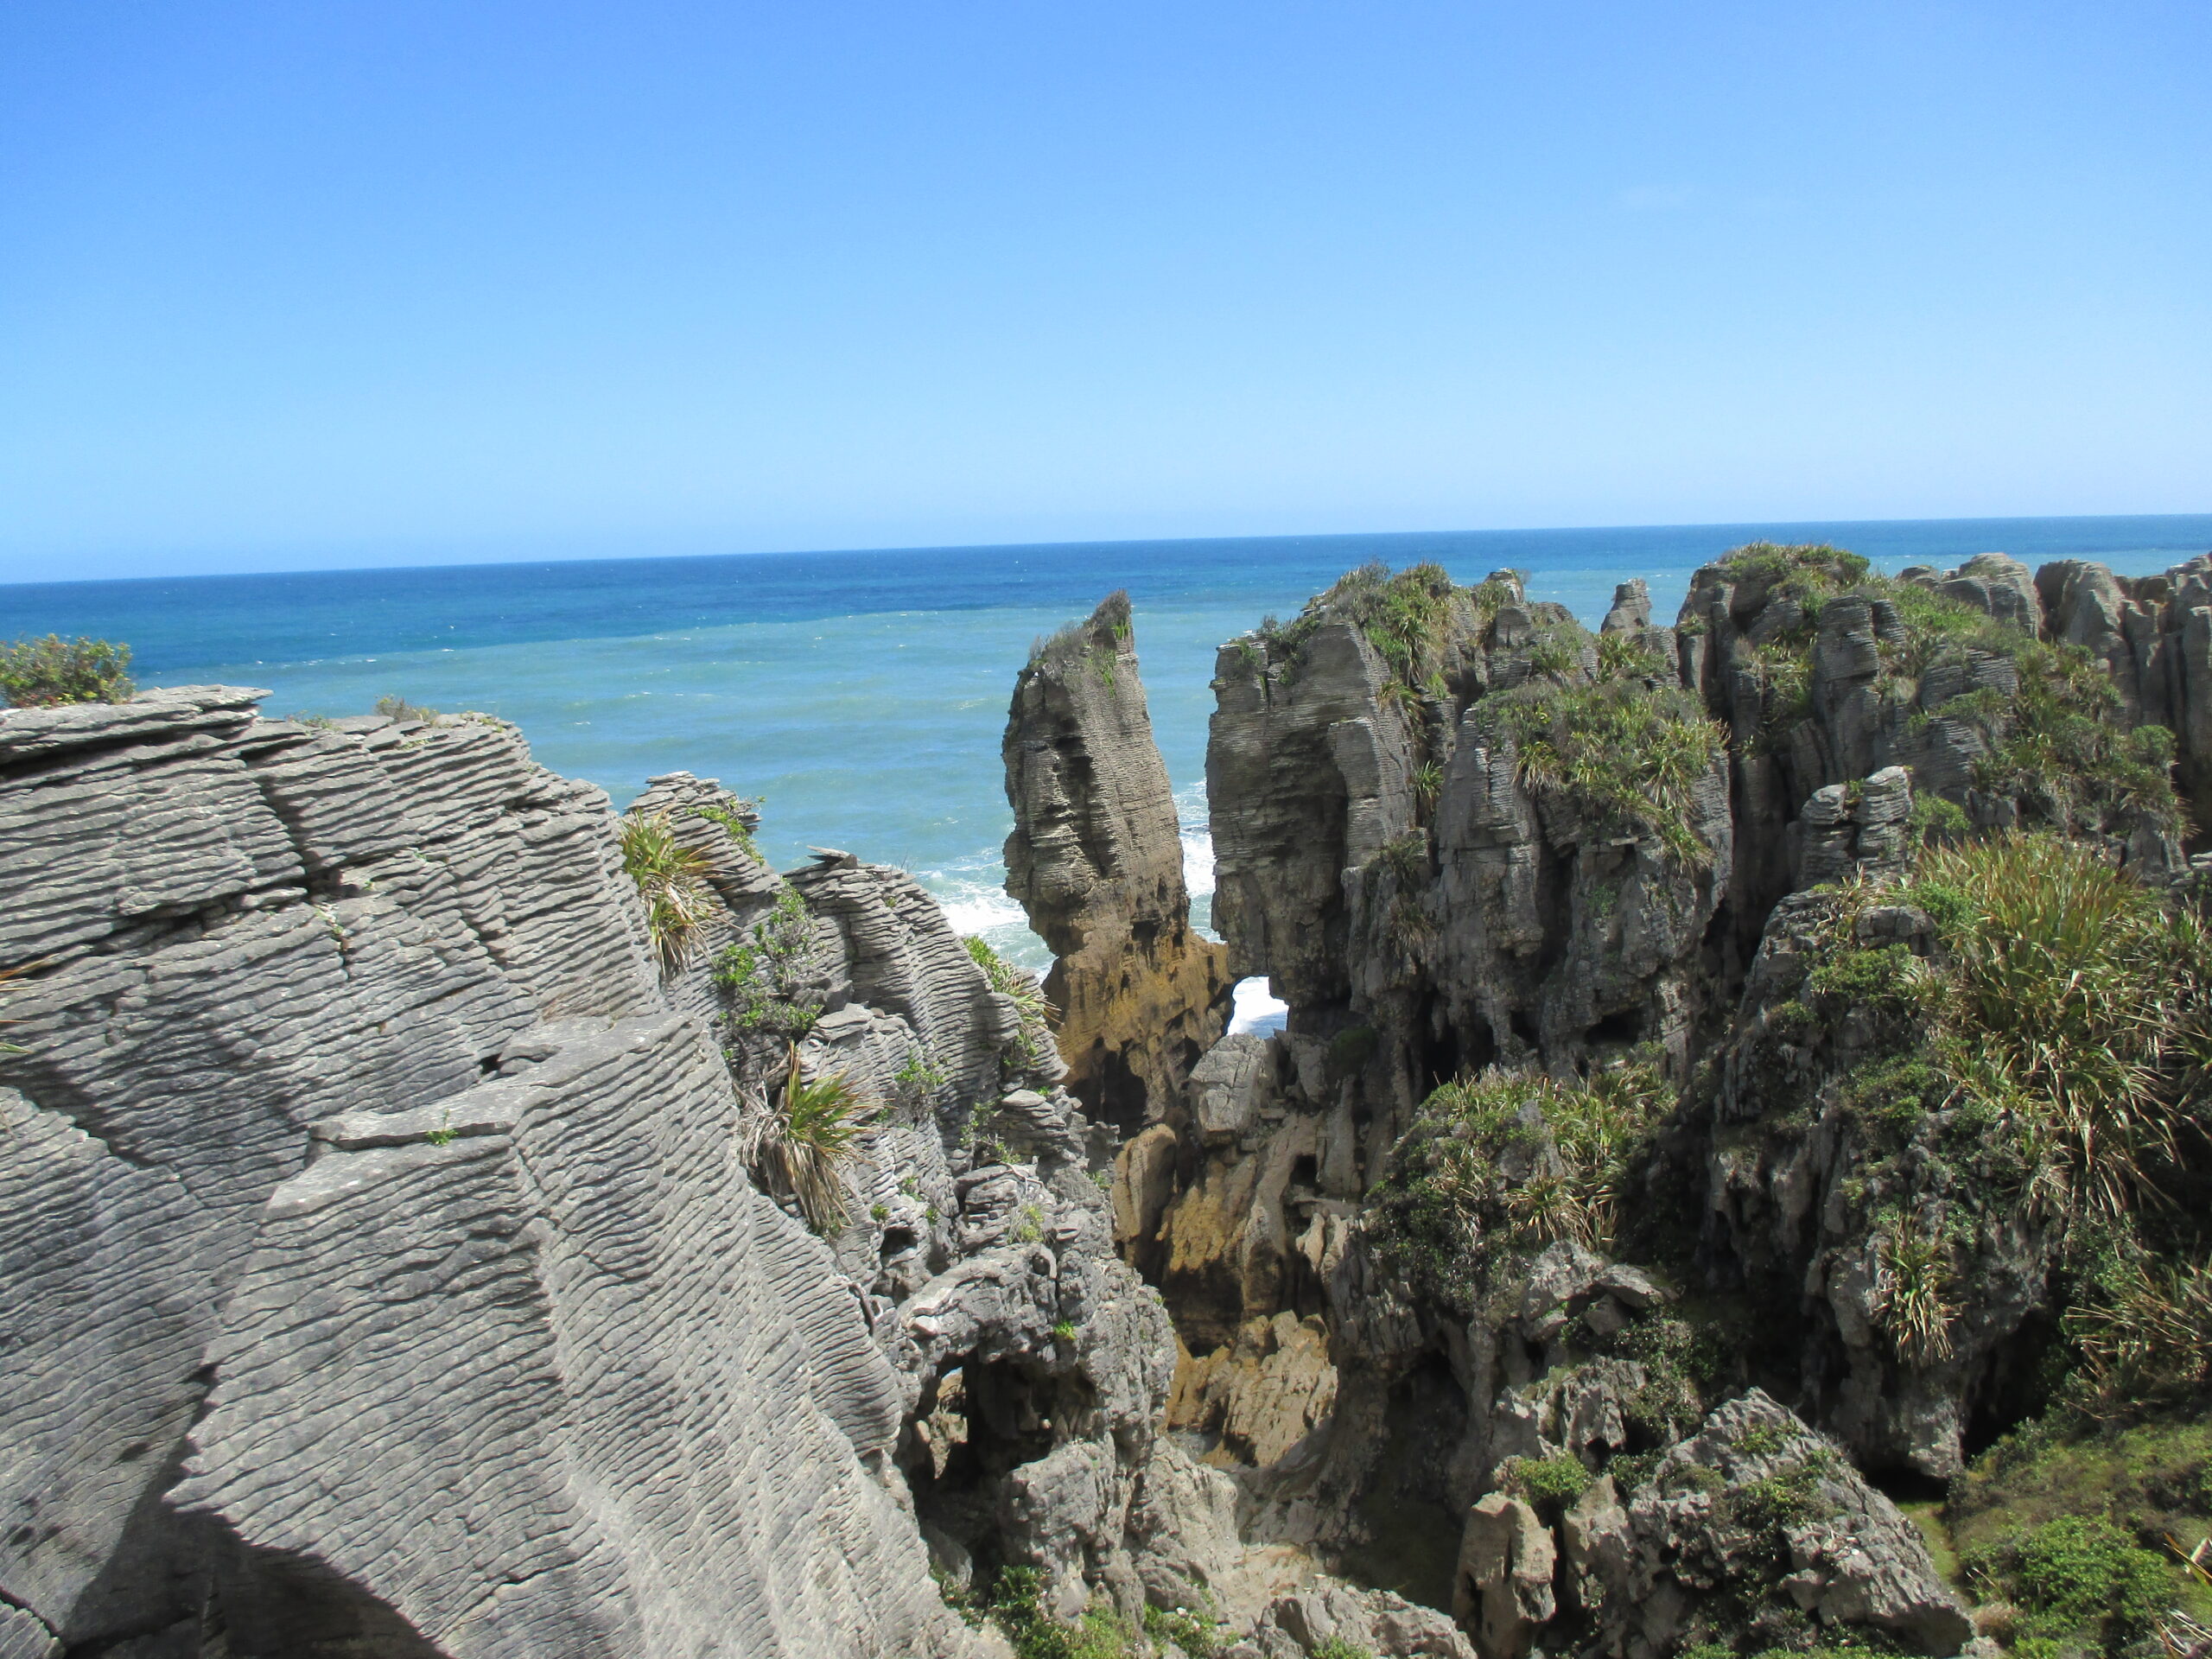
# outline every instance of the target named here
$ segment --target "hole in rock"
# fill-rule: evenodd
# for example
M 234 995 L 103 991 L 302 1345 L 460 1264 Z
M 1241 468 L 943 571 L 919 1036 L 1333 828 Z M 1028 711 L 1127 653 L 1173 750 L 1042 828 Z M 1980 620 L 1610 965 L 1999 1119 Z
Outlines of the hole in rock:
M 1265 1035 L 1285 1029 L 1288 1005 L 1273 995 L 1268 978 L 1255 976 L 1238 982 L 1232 991 L 1232 1014 L 1229 1027 L 1230 1034 L 1249 1033 Z
M 2041 1414 L 2049 1404 L 2055 1372 L 2053 1351 L 2063 1339 L 2057 1322 L 2047 1311 L 2040 1310 L 2027 1316 L 2012 1337 L 1999 1345 L 1968 1397 L 1968 1414 L 1962 1440 L 1962 1452 L 1969 1461 L 2025 1420 Z
M 1122 1051 L 1105 1048 L 1103 1043 L 1093 1050 L 1099 1058 L 1093 1077 L 1075 1090 L 1090 1117 L 1111 1125 L 1123 1140 L 1135 1134 L 1144 1126 L 1147 1094 L 1143 1079 L 1131 1068 Z
M 1948 1494 L 1948 1482 L 1942 1478 L 1929 1475 L 1916 1470 L 1893 1465 L 1867 1471 L 1867 1481 L 1901 1507 L 1945 1503 Z
M 1449 1465 L 1467 1429 L 1467 1398 L 1441 1354 L 1427 1353 L 1390 1387 L 1387 1413 L 1390 1433 L 1356 1503 L 1370 1535 L 1367 1541 L 1345 1552 L 1338 1566 L 1346 1576 L 1449 1613 L 1463 1519 L 1449 1492 Z
M 1008 1475 L 1018 1467 L 1046 1456 L 1062 1440 L 1082 1433 L 1097 1410 L 1093 1390 L 1081 1375 L 1053 1375 L 1010 1361 L 980 1361 L 971 1354 L 944 1371 L 925 1391 L 899 1450 L 899 1460 L 914 1495 L 917 1516 L 927 1526 L 950 1537 L 969 1554 L 979 1573 L 989 1573 L 1001 1562 L 997 1528 Z
M 1591 1046 L 1607 1044 L 1635 1045 L 1643 1039 L 1644 1017 L 1641 1009 L 1629 1009 L 1605 1015 L 1585 1032 L 1585 1043 Z
M 886 1263 L 915 1248 L 919 1242 L 918 1235 L 911 1229 L 901 1227 L 892 1227 L 884 1231 L 880 1248 L 879 1263 Z
M 1435 1007 L 1416 1030 L 1417 1092 L 1423 1095 L 1459 1076 L 1465 1066 L 1459 1034 L 1442 1007 Z

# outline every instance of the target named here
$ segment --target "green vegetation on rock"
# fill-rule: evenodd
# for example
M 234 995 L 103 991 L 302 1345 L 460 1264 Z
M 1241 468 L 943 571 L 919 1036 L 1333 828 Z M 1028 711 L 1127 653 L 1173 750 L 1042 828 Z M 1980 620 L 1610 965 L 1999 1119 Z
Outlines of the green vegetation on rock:
M 1951 1482 L 1945 1516 L 1972 1592 L 1994 1601 L 2009 1618 L 2012 1646 L 2024 1659 L 2052 1659 L 2065 1652 L 2124 1651 L 2169 1624 L 2175 1611 L 2202 1624 L 2212 1623 L 2212 1581 L 2181 1564 L 2212 1532 L 2212 1420 L 2198 1410 L 2127 1424 L 2096 1423 L 2061 1409 L 2025 1423 L 1998 1441 Z
M 1955 721 L 1973 728 L 1985 751 L 1974 764 L 1973 785 L 1988 796 L 2012 799 L 2025 822 L 2074 834 L 2123 834 L 2139 823 L 2172 833 L 2183 819 L 2171 782 L 2172 735 L 2160 726 L 2126 727 L 2120 717 L 2120 695 L 2105 666 L 2080 646 L 2048 642 L 1929 587 L 1873 574 L 1865 558 L 1827 545 L 1760 543 L 1735 550 L 1715 567 L 1722 581 L 1765 588 L 1769 609 L 1746 663 L 1764 690 L 1764 712 L 1753 744 L 1773 747 L 1811 713 L 1812 658 L 1824 606 L 1849 595 L 1879 607 L 1876 639 L 1880 662 L 1878 688 L 1886 702 L 1910 709 L 1905 726 L 1923 730 L 1930 721 Z M 1951 812 L 1915 826 L 1954 836 L 1966 827 L 1956 802 Z M 1923 700 L 1929 682 L 1963 685 L 1970 677 L 1980 682 L 1931 704 Z
M 623 866 L 645 904 L 647 931 L 664 972 L 676 972 L 688 963 L 696 946 L 697 937 L 714 911 L 714 897 L 706 880 L 713 868 L 709 853 L 682 842 L 668 812 L 639 812 L 633 810 L 620 819 L 620 836 Z
M 1599 826 L 1619 825 L 1656 837 L 1671 854 L 1701 865 L 1711 862 L 1712 850 L 1697 834 L 1694 822 L 1694 791 L 1725 751 L 1725 735 L 1692 695 L 1676 686 L 1654 688 L 1617 660 L 1612 675 L 1582 684 L 1529 683 L 1483 699 L 1477 707 L 1478 721 L 1489 741 L 1511 741 L 1522 779 L 1538 794 L 1569 803 Z
M 1267 636 L 1271 645 L 1294 656 L 1325 620 L 1343 620 L 1361 631 L 1388 664 L 1394 680 L 1403 688 L 1420 688 L 1440 668 L 1449 643 L 1455 607 L 1471 618 L 1479 601 L 1457 588 L 1443 567 L 1427 562 L 1393 574 L 1387 564 L 1375 561 L 1351 571 L 1307 604 L 1296 620 Z
M 439 711 L 433 708 L 411 703 L 400 695 L 394 693 L 378 696 L 373 706 L 373 713 L 385 718 L 401 722 L 435 723 L 439 720 Z
M 1482 1270 L 1497 1249 L 1529 1249 L 1561 1237 L 1605 1247 L 1618 1224 L 1623 1184 L 1649 1131 L 1675 1100 L 1654 1065 L 1637 1063 L 1599 1072 L 1586 1084 L 1567 1085 L 1543 1077 L 1491 1073 L 1441 1085 L 1424 1101 L 1373 1194 L 1369 1223 L 1382 1259 L 1416 1287 L 1452 1306 L 1471 1310 L 1479 1296 Z
M 783 1084 L 749 1122 L 742 1154 L 747 1162 L 760 1170 L 772 1189 L 791 1192 L 811 1228 L 826 1236 L 835 1236 L 851 1218 L 846 1173 L 866 1158 L 865 1142 L 880 1109 L 842 1071 L 809 1080 L 803 1076 L 798 1049 L 792 1046 Z
M 1130 1659 L 1134 1638 L 1128 1624 L 1108 1607 L 1094 1605 L 1073 1625 L 1059 1623 L 1044 1605 L 1045 1578 L 1039 1568 L 1011 1565 L 1001 1570 L 987 1595 L 947 1595 L 946 1599 L 976 1625 L 988 1619 L 1006 1638 L 1018 1659 Z
M 990 988 L 1012 1001 L 1020 1017 L 1020 1030 L 1014 1046 L 1023 1065 L 1033 1065 L 1052 1050 L 1051 1022 L 1057 1014 L 1035 977 L 1001 957 L 986 940 L 971 935 L 962 941 L 970 957 L 982 971 Z
M 2087 1644 L 2115 1654 L 2152 1630 L 2176 1599 L 2176 1577 L 2159 1555 L 2133 1542 L 2126 1533 L 2103 1516 L 2068 1515 L 2012 1533 L 2004 1541 L 1965 1558 L 1969 1581 L 2011 1603 L 2019 1612 L 2011 1647 L 2023 1659 L 2053 1659 Z
M 2212 1064 L 2212 931 L 2186 892 L 2158 893 L 2115 869 L 2102 851 L 2046 833 L 2012 834 L 1923 849 L 1916 877 L 1899 887 L 1858 881 L 1825 898 L 1796 996 L 1774 1002 L 1741 1039 L 1733 1066 L 1764 1108 L 1765 1134 L 1798 1135 L 1824 1115 L 1848 1132 L 1855 1165 L 1840 1185 L 1876 1256 L 1875 1315 L 1903 1363 L 1925 1368 L 1950 1356 L 1953 1318 L 1993 1251 L 2018 1251 L 1998 1230 L 2025 1222 L 2058 1269 L 2068 1392 L 2083 1410 L 2194 1397 L 2212 1385 L 2212 1357 L 2197 1335 L 2212 1318 L 2212 1274 L 2206 1271 L 2203 1158 L 2212 1120 L 2203 1082 Z M 1926 916 L 1934 938 L 1927 957 L 1902 942 L 1861 942 L 1860 922 L 1873 913 L 1907 917 Z
M 1221 1622 L 1198 1611 L 1187 1609 L 1166 1610 L 1147 1605 L 1142 1617 L 1143 1630 L 1154 1643 L 1173 1643 L 1190 1659 L 1215 1659 L 1230 1640 L 1226 1628 Z
M 812 925 L 803 899 L 795 887 L 780 887 L 766 914 L 752 927 L 747 938 L 725 947 L 715 963 L 713 977 L 727 995 L 729 1022 L 740 1031 L 773 1033 L 795 1038 L 811 1029 L 821 1011 L 819 1004 L 801 1000 L 801 976 Z
M 82 637 L 68 640 L 50 635 L 0 642 L 0 695 L 10 707 L 43 707 L 88 702 L 116 702 L 128 700 L 135 688 L 128 671 L 131 652 L 128 645 Z

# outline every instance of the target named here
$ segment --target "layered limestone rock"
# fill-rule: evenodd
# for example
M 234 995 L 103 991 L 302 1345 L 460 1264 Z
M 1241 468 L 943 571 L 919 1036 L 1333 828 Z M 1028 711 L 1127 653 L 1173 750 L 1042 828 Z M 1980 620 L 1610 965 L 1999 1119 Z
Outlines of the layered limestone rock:
M 710 1021 L 754 1125 L 771 1118 L 788 1082 L 839 1079 L 869 1106 L 865 1151 L 846 1173 L 849 1205 L 830 1230 L 836 1263 L 894 1373 L 894 1437 L 887 1450 L 936 1570 L 949 1584 L 981 1590 L 1005 1567 L 1039 1568 L 1051 1607 L 1070 1617 L 1102 1596 L 1134 1623 L 1141 1616 L 1147 1581 L 1173 1573 L 1180 1518 L 1173 1454 L 1154 1440 L 1175 1352 L 1160 1299 L 1114 1250 L 1109 1200 L 1091 1164 L 1099 1131 L 1084 1116 L 1028 983 L 1023 1001 L 993 982 L 912 876 L 832 849 L 817 851 L 810 866 L 779 877 L 752 860 L 747 808 L 714 783 L 681 772 L 654 779 L 630 811 L 667 817 L 681 841 L 709 855 L 710 881 L 731 912 L 708 922 L 670 993 Z M 1000 966 L 1015 992 L 1027 977 Z
M 1220 947 L 1192 931 L 1178 817 L 1167 774 L 1153 738 L 1126 594 L 1114 594 L 1087 620 L 1041 643 L 1016 681 L 1003 746 L 1007 793 L 1016 824 L 1006 844 L 1007 887 L 1056 957 L 1044 990 L 1057 1010 L 1054 1030 L 1071 1071 L 1067 1084 L 1095 1116 L 1128 1132 L 1174 1103 L 1191 1070 L 1225 1027 L 1230 989 Z
M 1401 1512 L 1446 1515 L 1472 1499 L 1482 1457 L 1407 1448 L 1405 1477 L 1369 1481 L 1405 1411 L 1435 1406 L 1445 1446 L 1461 1443 L 1465 1411 L 1431 1326 L 1389 1315 L 1348 1251 L 1364 1198 L 1419 1102 L 1441 1080 L 1498 1065 L 1575 1070 L 1649 1043 L 1681 1065 L 1702 991 L 1700 941 L 1727 890 L 1732 836 L 1725 757 L 1695 702 L 1672 689 L 1673 636 L 1648 627 L 1648 596 L 1624 586 L 1604 636 L 1585 633 L 1560 607 L 1532 604 L 1510 571 L 1468 591 L 1419 569 L 1392 578 L 1357 572 L 1287 628 L 1233 642 L 1218 655 L 1209 776 L 1217 866 L 1215 911 L 1237 974 L 1265 974 L 1292 1007 L 1288 1031 L 1268 1039 L 1229 1039 L 1193 1074 L 1173 1159 L 1153 1130 L 1129 1147 L 1116 1179 L 1126 1249 L 1163 1287 L 1188 1351 L 1169 1421 L 1211 1436 L 1224 1459 L 1294 1469 L 1262 1506 L 1274 1535 L 1338 1548 L 1372 1535 L 1359 1495 L 1390 1487 Z M 1623 706 L 1655 705 L 1657 744 L 1680 737 L 1663 816 L 1620 814 L 1561 769 L 1562 754 L 1634 772 L 1637 743 L 1613 730 Z
M 141 1656 L 952 1652 L 973 1639 L 939 1603 L 892 1462 L 906 1389 L 825 1246 L 753 1187 L 735 1158 L 747 1109 L 705 1024 L 663 988 L 604 797 L 535 766 L 514 728 L 486 718 L 301 725 L 257 719 L 253 691 L 192 687 L 121 704 L 0 714 L 0 963 L 24 970 L 10 998 L 0 1250 L 10 1308 L 0 1590 L 31 1643 Z M 825 1014 L 852 1008 L 849 969 L 823 999 Z M 772 882 L 730 854 L 733 890 Z M 976 1002 L 991 995 L 963 960 Z
M 1676 624 L 1682 677 L 1730 731 L 1736 833 L 1731 930 L 1747 966 L 1769 911 L 1784 894 L 1823 878 L 1804 869 L 1804 848 L 1835 823 L 1830 791 L 1904 769 L 1920 797 L 1957 808 L 1961 823 L 1988 829 L 2043 822 L 2111 837 L 2126 861 L 2156 875 L 2182 868 L 2177 823 L 2151 821 L 2126 809 L 2125 787 L 2058 799 L 2080 779 L 2040 776 L 2012 740 L 2056 734 L 2053 713 L 2075 712 L 2120 731 L 2156 725 L 2181 739 L 2181 784 L 2195 789 L 2212 735 L 2192 708 L 2187 644 L 2192 626 L 2212 642 L 2212 561 L 2194 561 L 2163 575 L 2124 583 L 2101 566 L 2050 565 L 2031 581 L 2024 566 L 1998 554 L 1982 555 L 1951 572 L 1910 569 L 1893 582 L 1868 582 L 1864 561 L 1829 550 L 1751 550 L 1697 571 Z M 2104 666 L 2097 697 L 2073 670 Z M 1910 603 L 1916 591 L 1941 596 L 1948 611 Z M 1977 613 L 1991 620 L 1986 630 L 1961 626 Z M 2093 765 L 2078 753 L 2062 764 Z
M 1265 974 L 1291 1007 L 1285 1033 L 1224 1039 L 1192 1072 L 1179 1105 L 1126 1145 L 1115 1173 L 1116 1224 L 1125 1254 L 1163 1288 L 1184 1344 L 1168 1420 L 1240 1483 L 1249 1535 L 1308 1544 L 1351 1573 L 1458 1610 L 1486 1656 L 1559 1647 L 1656 1656 L 1722 1619 L 1735 1641 L 1762 1618 L 1873 1624 L 1930 1652 L 1954 1650 L 1967 1632 L 1908 1529 L 1840 1459 L 1939 1477 L 1956 1470 L 1969 1422 L 2015 1386 L 2019 1338 L 2047 1301 L 2052 1240 L 1967 1198 L 1960 1169 L 1929 1151 L 1872 1148 L 1843 1081 L 1886 1049 L 1874 1014 L 1823 1004 L 1803 988 L 1831 944 L 1927 954 L 1927 918 L 1861 895 L 1907 873 L 1922 842 L 1974 830 L 2056 826 L 2153 883 L 2182 872 L 2183 822 L 2161 799 L 2167 755 L 2193 783 L 2190 638 L 2210 628 L 2212 560 L 2127 582 L 2091 566 L 2029 572 L 2000 555 L 1885 580 L 1834 550 L 1750 547 L 1698 572 L 1675 628 L 1653 628 L 1648 590 L 1625 583 L 1595 637 L 1503 573 L 1465 590 L 1433 569 L 1355 572 L 1295 620 L 1223 648 L 1209 764 L 1219 925 L 1236 975 Z M 1507 1210 L 1463 1294 L 1409 1281 L 1404 1248 L 1377 1233 L 1376 1190 L 1424 1096 L 1451 1077 L 1609 1078 L 1630 1060 L 1690 1090 L 1654 1162 L 1606 1187 L 1650 1274 L 1543 1233 L 1569 1168 L 1533 1106 L 1487 1173 Z M 1774 1471 L 1706 1455 L 1700 1419 L 1735 1394 L 1789 1420 L 1748 1425 L 1753 1445 L 1824 1432 L 1819 1528 L 1766 1538 L 1758 1607 L 1738 1594 L 1734 1533 L 1689 1544 L 1700 1520 L 1649 1487 L 1669 1458 L 1707 1471 L 1685 1478 L 1717 1503 Z M 1968 1285 L 1941 1352 L 1906 1353 L 1883 1309 L 1884 1204 L 1973 1239 L 1955 1282 Z M 1626 1531 L 1546 1505 L 1535 1466 L 1582 1468 Z M 1688 1565 L 1671 1580 L 1625 1520 L 1637 1507 Z M 1672 1273 L 1740 1315 L 1675 1314 Z M 1849 915 L 1804 889 L 1849 887 Z
M 1207 772 L 1217 865 L 1215 914 L 1237 976 L 1263 974 L 1293 1009 L 1292 1032 L 1346 1040 L 1317 1094 L 1414 1103 L 1435 1078 L 1495 1063 L 1569 1065 L 1605 1047 L 1652 1040 L 1681 1051 L 1694 999 L 1692 959 L 1705 923 L 1726 895 L 1732 835 L 1725 762 L 1694 707 L 1673 692 L 1673 636 L 1637 625 L 1634 594 L 1624 594 L 1608 635 L 1589 636 L 1560 607 L 1527 602 L 1516 573 L 1501 572 L 1477 588 L 1425 592 L 1426 614 L 1408 643 L 1350 577 L 1287 630 L 1233 642 L 1219 653 Z M 1574 757 L 1634 772 L 1638 756 L 1610 729 L 1618 705 L 1649 705 L 1661 738 L 1678 728 L 1690 736 L 1664 815 L 1624 816 L 1559 766 Z M 1391 605 L 1429 582 L 1416 570 L 1378 587 Z M 1388 1139 L 1357 1160 L 1371 1165 Z

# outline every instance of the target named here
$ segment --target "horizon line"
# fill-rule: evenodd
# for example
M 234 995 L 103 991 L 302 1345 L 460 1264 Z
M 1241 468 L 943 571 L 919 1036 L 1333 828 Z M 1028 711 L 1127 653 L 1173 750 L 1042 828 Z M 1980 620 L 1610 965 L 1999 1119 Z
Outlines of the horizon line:
M 608 554 L 524 554 L 505 557 L 480 557 L 257 570 L 181 570 L 165 574 L 49 578 L 0 578 L 0 588 L 69 587 L 180 581 L 253 581 L 281 577 L 330 576 L 410 570 L 461 570 L 558 565 L 626 564 L 711 560 L 906 556 L 980 551 L 1049 552 L 1066 550 L 1155 547 L 1187 543 L 1236 544 L 1475 537 L 1589 534 L 1621 531 L 1765 530 L 1866 525 L 2079 522 L 2120 523 L 2212 518 L 2209 511 L 2191 512 L 1984 514 L 1850 518 L 1752 518 L 1634 524 L 1499 526 L 1407 530 L 1301 531 L 1234 535 L 1132 537 L 765 549 L 711 552 Z

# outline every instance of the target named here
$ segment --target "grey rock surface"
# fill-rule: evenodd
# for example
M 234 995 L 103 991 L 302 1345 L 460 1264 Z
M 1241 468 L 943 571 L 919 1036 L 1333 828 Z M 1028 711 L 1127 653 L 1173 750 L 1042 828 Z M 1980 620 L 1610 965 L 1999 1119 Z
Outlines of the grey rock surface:
M 733 1653 L 938 1655 L 976 1642 L 938 1600 L 891 1457 L 901 1431 L 902 1385 L 837 1258 L 750 1184 L 734 1154 L 749 1107 L 707 1030 L 712 1009 L 657 971 L 604 796 L 537 767 L 513 728 L 483 717 L 309 726 L 257 718 L 253 691 L 189 687 L 118 704 L 0 713 L 0 966 L 16 967 L 0 1074 L 0 1273 L 10 1306 L 0 1580 L 10 1649 L 225 1656 Z M 962 1078 L 992 1077 L 1019 1022 L 937 917 L 884 949 L 824 892 L 817 976 L 847 1018 L 844 1040 L 921 1030 L 948 1052 Z M 726 908 L 781 890 L 733 841 L 715 872 Z
M 1071 1071 L 1067 1084 L 1094 1116 L 1128 1132 L 1175 1105 L 1192 1064 L 1225 1029 L 1230 991 L 1221 948 L 1191 928 L 1179 818 L 1167 774 L 1153 737 L 1126 594 L 1110 595 L 1089 619 L 1042 642 L 1016 680 L 1002 749 L 1014 829 L 1006 843 L 1007 888 L 1056 956 L 1044 990 L 1056 1008 L 1055 1033 Z
M 1754 1391 L 1715 1410 L 1695 1436 L 1677 1445 L 1627 1503 L 1584 1512 L 1573 1555 L 1580 1558 L 1578 1595 L 1592 1613 L 1597 1650 L 1630 1659 L 1656 1659 L 1682 1642 L 1708 1639 L 1723 1613 L 1754 1634 L 1788 1607 L 1826 1626 L 1868 1625 L 1931 1656 L 1955 1654 L 1974 1633 L 1965 1608 L 1939 1578 L 1917 1528 L 1853 1471 L 1840 1452 L 1765 1395 Z

